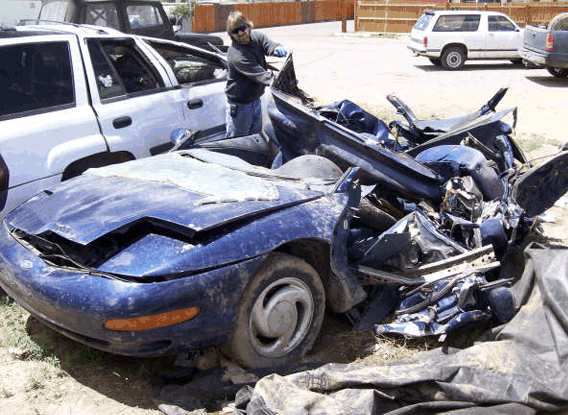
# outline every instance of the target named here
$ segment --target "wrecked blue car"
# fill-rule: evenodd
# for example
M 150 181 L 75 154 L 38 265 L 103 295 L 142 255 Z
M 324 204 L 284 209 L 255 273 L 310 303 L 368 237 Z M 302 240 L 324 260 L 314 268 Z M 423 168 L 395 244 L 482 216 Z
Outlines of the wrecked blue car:
M 62 184 L 53 192 L 44 192 L 12 212 L 2 227 L 0 238 L 3 289 L 34 315 L 54 329 L 80 342 L 105 351 L 135 356 L 157 356 L 219 344 L 229 339 L 229 346 L 239 359 L 251 366 L 265 366 L 297 359 L 315 340 L 323 319 L 326 299 L 337 304 L 359 302 L 364 294 L 353 289 L 357 284 L 345 267 L 334 269 L 335 264 L 346 264 L 346 240 L 353 207 L 357 206 L 360 197 L 354 180 L 357 170 L 349 170 L 344 174 L 326 159 L 314 156 L 300 157 L 274 170 L 253 166 L 237 158 L 197 149 L 172 153 L 89 171 L 79 178 Z
M 388 98 L 407 120 L 385 123 L 347 100 L 317 108 L 297 85 L 290 57 L 273 84 L 268 112 L 270 121 L 261 134 L 229 139 L 201 138 L 198 132 L 175 132 L 175 152 L 90 171 L 26 202 L 6 216 L 0 234 L 0 286 L 40 320 L 73 339 L 104 351 L 135 356 L 159 356 L 220 345 L 231 358 L 248 367 L 283 366 L 301 357 L 315 343 L 326 309 L 346 316 L 356 329 L 443 336 L 468 323 L 490 319 L 497 323 L 507 321 L 514 311 L 507 295 L 508 281 L 499 277 L 500 260 L 533 229 L 539 215 L 567 190 L 568 152 L 562 152 L 545 164 L 532 168 L 512 138 L 512 128 L 503 118 L 517 115 L 514 109 L 497 112 L 495 108 L 506 91 L 502 89 L 475 113 L 447 120 L 420 121 L 396 96 Z M 375 327 L 393 312 L 397 321 Z

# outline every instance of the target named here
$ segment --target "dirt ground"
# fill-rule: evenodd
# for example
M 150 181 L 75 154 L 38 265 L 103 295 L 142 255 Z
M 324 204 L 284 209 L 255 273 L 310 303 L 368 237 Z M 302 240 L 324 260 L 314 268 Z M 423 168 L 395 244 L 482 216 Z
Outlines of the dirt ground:
M 467 64 L 463 71 L 447 72 L 433 66 L 425 59 L 412 57 L 406 48 L 407 36 L 397 38 L 339 34 L 340 22 L 304 27 L 266 29 L 268 35 L 292 50 L 301 87 L 325 104 L 348 98 L 386 120 L 397 119 L 393 108 L 385 99 L 386 95 L 393 92 L 401 98 L 422 118 L 457 116 L 477 109 L 502 86 L 509 86 L 509 91 L 498 108 L 518 106 L 519 119 L 516 131 L 516 138 L 532 160 L 548 156 L 558 151 L 558 146 L 568 139 L 565 120 L 567 79 L 555 79 L 543 70 L 527 70 L 507 62 L 496 61 Z M 173 359 L 132 359 L 100 353 L 81 346 L 53 332 L 25 313 L 17 313 L 9 320 L 0 321 L 0 329 L 9 329 L 12 325 L 21 324 L 32 340 L 42 343 L 42 347 L 50 351 L 52 361 L 38 360 L 26 355 L 24 347 L 0 348 L 0 415 L 97 414 L 145 415 L 161 413 L 152 397 L 160 381 L 158 374 L 172 367 Z M 347 322 L 338 318 L 331 318 L 326 321 L 324 334 L 309 357 L 311 361 L 354 363 L 368 362 L 379 363 L 408 356 L 416 351 L 434 347 L 435 343 L 422 341 L 403 344 L 388 339 L 376 340 L 371 334 L 357 335 L 350 332 Z M 565 207 L 555 206 L 548 213 L 553 222 L 542 225 L 549 242 L 566 244 L 568 240 L 568 221 Z M 229 403 L 221 400 L 215 406 L 198 410 L 190 413 L 222 413 L 223 405 Z M 8 302 L 7 298 L 0 295 L 0 301 Z

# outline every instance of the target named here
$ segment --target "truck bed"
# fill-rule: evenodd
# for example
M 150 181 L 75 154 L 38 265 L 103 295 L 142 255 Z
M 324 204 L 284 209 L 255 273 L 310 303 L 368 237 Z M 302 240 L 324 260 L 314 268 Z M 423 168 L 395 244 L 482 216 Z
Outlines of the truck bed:
M 523 60 L 533 65 L 550 68 L 568 68 L 568 31 L 562 30 L 550 30 L 533 26 L 528 26 L 524 28 L 523 45 L 520 53 Z M 552 47 L 548 47 L 547 43 Z

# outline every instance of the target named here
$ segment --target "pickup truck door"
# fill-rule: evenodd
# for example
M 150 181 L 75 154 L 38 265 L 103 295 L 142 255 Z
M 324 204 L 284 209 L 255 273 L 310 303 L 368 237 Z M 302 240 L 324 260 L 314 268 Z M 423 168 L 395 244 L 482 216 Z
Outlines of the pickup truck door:
M 219 55 L 205 51 L 196 47 L 166 40 L 146 39 L 149 53 L 156 55 L 156 59 L 161 61 L 173 84 L 178 84 L 181 103 L 185 118 L 185 125 L 193 131 L 199 131 L 199 137 L 213 136 L 225 133 L 225 118 L 226 98 L 225 89 L 228 70 L 226 59 Z
M 88 68 L 87 75 L 91 88 L 93 108 L 97 115 L 101 130 L 112 152 L 123 151 L 128 152 L 136 158 L 146 157 L 168 150 L 172 144 L 168 138 L 174 129 L 185 126 L 185 116 L 178 97 L 179 92 L 171 83 L 162 67 L 136 44 L 135 39 L 89 38 L 83 45 L 85 60 Z
M 488 28 L 485 49 L 485 58 L 518 58 L 519 54 L 518 50 L 522 45 L 522 33 L 519 27 L 505 16 L 496 15 L 494 16 L 488 15 Z

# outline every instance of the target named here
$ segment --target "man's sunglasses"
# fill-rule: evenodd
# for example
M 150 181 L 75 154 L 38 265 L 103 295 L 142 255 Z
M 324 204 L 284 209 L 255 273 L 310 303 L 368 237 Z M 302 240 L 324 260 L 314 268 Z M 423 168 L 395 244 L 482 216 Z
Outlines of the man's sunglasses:
M 240 26 L 232 29 L 231 32 L 232 34 L 236 35 L 240 32 L 244 32 L 249 27 L 245 24 L 244 24 Z

